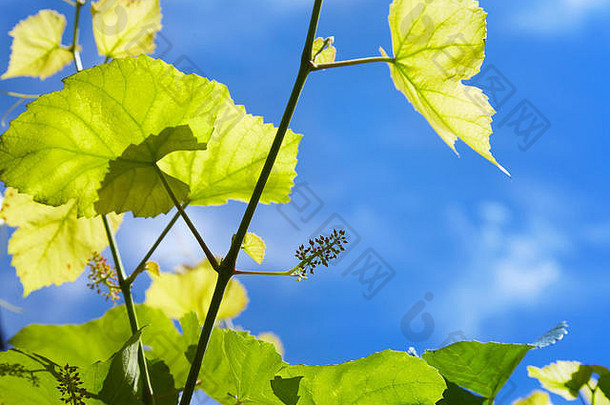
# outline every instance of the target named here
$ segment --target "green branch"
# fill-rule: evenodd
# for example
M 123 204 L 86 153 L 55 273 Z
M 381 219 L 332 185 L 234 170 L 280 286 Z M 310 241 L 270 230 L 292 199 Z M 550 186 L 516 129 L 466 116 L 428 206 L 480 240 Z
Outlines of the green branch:
M 311 62 L 313 43 L 315 38 L 323 0 L 315 0 L 298 74 L 296 79 L 279 127 L 267 158 L 237 232 L 232 241 L 231 246 L 226 258 L 221 263 L 214 293 L 199 340 L 197 351 L 193 360 L 181 400 L 179 405 L 186 405 L 190 404 L 205 353 L 214 325 L 219 308 L 222 301 L 224 292 L 229 281 L 234 274 L 236 261 L 248 229 L 261 197 L 263 191 L 270 175 L 297 105 L 304 85 L 312 67 Z
M 0 88 L 0 94 L 2 94 L 22 99 L 35 99 L 39 97 L 41 95 L 31 94 L 25 94 L 16 92 L 1 90 Z
M 154 165 L 155 169 L 160 178 L 162 183 L 168 194 L 172 200 L 179 213 L 195 237 L 200 246 L 214 269 L 218 272 L 220 267 L 215 257 L 204 241 L 203 239 L 190 219 L 175 195 L 165 177 L 165 175 L 155 163 Z
M 135 309 L 135 305 L 131 293 L 130 285 L 126 283 L 126 276 L 116 241 L 107 216 L 103 214 L 102 218 L 109 245 L 117 273 L 117 276 L 124 299 L 132 334 L 134 334 L 140 330 Z M 145 356 L 141 339 L 139 341 L 138 359 L 139 365 L 142 375 L 142 382 L 143 400 L 146 405 L 154 405 L 153 392 Z
M 72 44 L 70 48 L 70 52 L 72 53 L 75 66 L 77 72 L 80 72 L 83 68 L 79 49 L 79 25 L 82 6 L 84 5 L 84 0 L 77 0 L 75 4 L 75 18 L 73 34 L 73 40 Z
M 138 275 L 142 273 L 145 269 L 147 263 L 160 244 L 164 239 L 172 228 L 180 216 L 179 210 L 172 218 L 149 250 L 139 264 L 132 273 L 126 280 L 127 285 L 132 285 Z M 186 203 L 183 208 L 186 207 Z
M 363 58 L 343 61 L 327 63 L 320 64 L 312 63 L 311 71 L 316 71 L 334 68 L 352 66 L 365 64 L 372 63 L 395 63 L 395 59 L 388 57 L 369 57 L 367 58 Z

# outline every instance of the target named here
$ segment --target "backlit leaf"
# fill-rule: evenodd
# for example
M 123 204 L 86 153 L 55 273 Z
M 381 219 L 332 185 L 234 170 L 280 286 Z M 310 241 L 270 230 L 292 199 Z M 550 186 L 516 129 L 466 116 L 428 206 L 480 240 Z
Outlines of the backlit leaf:
M 517 366 L 533 346 L 516 344 L 484 343 L 473 341 L 462 341 L 434 351 L 426 351 L 421 357 L 436 369 L 449 381 L 471 391 L 481 395 L 486 398 L 494 398 L 509 378 Z
M 130 325 L 123 305 L 108 310 L 103 317 L 78 325 L 30 325 L 20 330 L 10 341 L 12 345 L 21 350 L 42 355 L 52 359 L 59 364 L 67 364 L 86 368 L 92 364 L 98 363 L 98 376 L 100 367 L 109 369 L 110 365 L 107 360 L 120 350 L 131 335 Z M 149 368 L 154 386 L 158 405 L 172 405 L 172 399 L 178 395 L 175 389 L 183 386 L 175 386 L 172 377 L 179 376 L 182 380 L 179 384 L 184 384 L 189 365 L 185 354 L 187 345 L 174 326 L 173 322 L 159 310 L 142 305 L 137 305 L 136 312 L 141 325 L 147 325 L 142 330 L 142 343 L 152 349 L 145 352 L 149 362 Z M 102 389 L 103 385 L 97 377 L 97 388 Z M 104 367 L 98 362 L 107 363 Z M 191 339 L 196 342 L 197 337 Z
M 465 85 L 461 81 L 469 79 L 479 72 L 484 56 L 486 32 L 486 14 L 476 0 L 436 0 L 432 1 L 410 0 L 393 0 L 389 17 L 395 62 L 389 64 L 392 77 L 396 86 L 428 121 L 444 141 L 455 151 L 455 142 L 459 138 L 484 157 L 508 174 L 497 162 L 491 153 L 490 137 L 492 116 L 495 112 L 487 98 L 479 88 Z
M 6 405 L 38 404 L 43 405 L 54 405 L 66 402 L 72 396 L 68 394 L 62 395 L 57 387 L 61 378 L 60 371 L 66 363 L 61 363 L 56 359 L 35 353 L 31 353 L 20 349 L 15 349 L 0 353 L 0 402 Z M 87 405 L 131 405 L 137 402 L 139 375 L 138 361 L 137 357 L 139 332 L 130 338 L 114 353 L 107 359 L 85 367 L 68 364 L 75 368 L 81 383 L 77 386 L 87 391 L 88 397 L 84 399 Z M 165 401 L 162 405 L 170 405 Z
M 160 0 L 100 0 L 91 4 L 91 11 L 93 18 L 93 27 L 95 40 L 97 44 L 99 55 L 115 58 L 119 58 L 153 53 L 155 49 L 155 36 L 161 28 L 161 16 Z
M 262 118 L 246 114 L 243 107 L 225 104 L 224 109 L 217 119 L 215 131 L 207 145 L 207 151 L 202 153 L 201 158 L 195 159 L 192 152 L 177 152 L 161 160 L 159 164 L 162 170 L 188 184 L 191 188 L 190 205 L 216 205 L 225 204 L 230 200 L 249 201 L 259 177 L 277 131 L 273 124 L 265 124 Z M 298 148 L 301 137 L 288 130 L 267 184 L 261 197 L 261 203 L 286 203 L 290 201 L 289 195 L 294 182 Z
M 314 63 L 320 64 L 331 63 L 335 61 L 337 49 L 333 45 L 334 41 L 334 37 L 323 38 L 319 37 L 314 40 L 312 51 L 312 56 Z
M 79 216 L 95 216 L 94 202 L 98 200 L 98 191 L 112 160 L 118 159 L 129 146 L 141 144 L 148 136 L 161 133 L 166 128 L 188 125 L 199 143 L 208 143 L 206 151 L 184 151 L 171 153 L 159 162 L 160 169 L 190 186 L 190 203 L 197 205 L 224 204 L 230 199 L 245 201 L 250 198 L 276 132 L 273 125 L 263 123 L 262 118 L 248 115 L 242 107 L 234 105 L 225 86 L 195 75 L 185 75 L 166 63 L 143 56 L 137 58 L 119 59 L 67 77 L 64 90 L 43 96 L 28 105 L 28 109 L 11 123 L 11 127 L 0 138 L 0 180 L 22 192 L 32 195 L 36 201 L 57 206 L 75 200 Z M 295 175 L 296 156 L 300 137 L 289 131 L 260 202 L 288 202 Z
M 575 390 L 574 385 L 570 386 L 570 383 L 581 368 L 581 363 L 574 361 L 558 361 L 542 368 L 532 366 L 528 366 L 528 375 L 533 378 L 537 379 L 544 388 L 551 392 L 561 396 L 569 401 L 577 398 L 579 390 L 582 384 Z M 588 382 L 591 375 L 589 372 L 584 382 Z
M 85 269 L 87 263 L 93 253 L 103 251 L 108 245 L 104 228 L 101 218 L 77 218 L 77 207 L 73 201 L 59 207 L 53 207 L 33 202 L 30 196 L 18 193 L 13 189 L 7 188 L 0 215 L 10 226 L 18 228 L 11 237 L 7 251 L 13 255 L 12 264 L 15 268 L 23 286 L 25 296 L 35 290 L 54 284 L 58 285 L 67 282 L 76 280 Z M 110 219 L 114 229 L 118 229 L 121 220 L 121 216 L 111 215 Z
M 97 191 L 106 173 L 110 161 L 118 158 L 130 144 L 141 144 L 148 136 L 160 133 L 168 127 L 188 125 L 199 142 L 206 142 L 212 132 L 216 114 L 224 103 L 232 103 L 226 87 L 194 75 L 184 75 L 166 63 L 143 56 L 138 58 L 121 59 L 83 71 L 65 79 L 65 90 L 42 96 L 28 105 L 28 109 L 11 123 L 11 127 L 0 138 L 0 179 L 8 185 L 33 196 L 35 200 L 51 205 L 63 205 L 74 198 L 80 216 L 95 216 L 94 203 L 98 198 Z
M 20 22 L 10 33 L 13 38 L 12 51 L 7 72 L 0 78 L 5 79 L 22 76 L 35 77 L 44 79 L 60 71 L 72 61 L 72 54 L 67 48 L 62 46 L 61 41 L 66 25 L 66 20 L 63 15 L 53 10 L 41 10 L 39 13 Z
M 166 128 L 158 135 L 151 135 L 138 145 L 130 145 L 117 159 L 110 161 L 109 169 L 98 192 L 99 200 L 94 204 L 98 213 L 103 214 L 114 212 L 120 213 L 130 211 L 137 217 L 153 217 L 170 210 L 174 204 L 162 182 L 156 163 L 166 155 L 179 150 L 205 150 L 205 143 L 199 143 L 188 126 L 188 125 Z M 182 203 L 189 195 L 189 186 L 181 181 L 167 174 L 163 174 L 176 198 Z
M 259 264 L 263 262 L 265 254 L 266 245 L 262 238 L 255 234 L 250 232 L 245 235 L 244 241 L 242 245 L 242 249 L 255 261 Z
M 273 345 L 256 339 L 247 333 L 220 329 L 216 328 L 213 333 L 203 363 L 199 377 L 202 381 L 202 387 L 207 394 L 223 405 L 233 405 L 237 403 L 247 403 L 253 405 L 264 405 L 283 404 L 274 394 L 271 388 L 271 381 L 279 370 L 286 364 L 275 350 Z
M 301 376 L 298 405 L 339 404 L 369 405 L 373 404 L 394 405 L 427 405 L 434 404 L 441 399 L 446 386 L 443 379 L 435 369 L 427 365 L 425 361 L 404 352 L 387 350 L 361 359 L 336 365 L 320 366 L 287 366 L 278 373 L 284 380 Z
M 217 278 L 217 274 L 207 260 L 192 268 L 184 267 L 179 268 L 177 273 L 161 273 L 159 277 L 151 274 L 153 281 L 146 293 L 146 299 L 145 303 L 149 306 L 163 310 L 168 317 L 179 319 L 193 310 L 198 316 L 199 320 L 203 323 L 212 298 L 215 285 Z M 245 288 L 236 279 L 232 279 L 227 288 L 218 315 L 218 319 L 233 318 L 240 314 L 247 307 L 248 299 Z
M 55 365 L 46 359 L 27 353 L 16 350 L 11 350 L 4 352 L 0 352 L 0 402 L 4 405 L 21 405 L 26 404 L 49 405 L 56 405 L 61 403 L 61 395 L 57 388 L 58 382 L 54 375 L 55 369 Z

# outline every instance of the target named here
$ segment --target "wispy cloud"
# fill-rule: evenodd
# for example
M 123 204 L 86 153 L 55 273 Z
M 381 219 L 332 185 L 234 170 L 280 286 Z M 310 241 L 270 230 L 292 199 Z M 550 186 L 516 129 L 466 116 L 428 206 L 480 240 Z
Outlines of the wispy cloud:
M 453 209 L 448 212 L 448 216 L 466 253 L 466 260 L 458 265 L 457 271 L 460 275 L 446 297 L 446 305 L 451 306 L 452 321 L 459 323 L 458 327 L 472 335 L 478 335 L 483 323 L 493 318 L 505 315 L 514 310 L 534 308 L 543 303 L 552 301 L 558 286 L 567 271 L 562 264 L 562 255 L 569 250 L 569 238 L 549 222 L 533 216 L 526 216 L 525 220 L 518 220 L 511 210 L 502 204 L 493 202 L 481 203 L 474 216 L 461 209 Z M 515 222 L 521 225 L 515 227 Z
M 519 10 L 514 14 L 510 20 L 511 27 L 521 32 L 545 35 L 559 35 L 571 33 L 582 28 L 590 21 L 597 19 L 602 19 L 604 15 L 610 14 L 610 0 L 543 0 L 545 1 L 528 2 L 517 7 Z

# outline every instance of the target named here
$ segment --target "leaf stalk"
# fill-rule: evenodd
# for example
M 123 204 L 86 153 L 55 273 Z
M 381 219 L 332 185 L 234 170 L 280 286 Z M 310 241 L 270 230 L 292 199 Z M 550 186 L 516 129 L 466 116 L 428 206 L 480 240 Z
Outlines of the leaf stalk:
M 193 234 L 214 269 L 218 272 L 220 267 L 215 257 L 199 233 L 175 195 L 164 174 L 156 164 L 153 165 L 163 185 L 172 201 L 185 222 Z
M 353 66 L 371 63 L 395 63 L 395 59 L 388 57 L 368 57 L 366 58 L 362 58 L 343 61 L 327 63 L 319 64 L 312 63 L 311 71 L 316 71 L 334 68 L 342 67 Z
M 131 293 L 130 285 L 126 283 L 126 276 L 114 234 L 106 215 L 102 215 L 102 219 L 106 233 L 115 266 L 120 287 L 123 295 L 132 333 L 135 334 L 140 330 L 135 309 L 135 305 Z M 141 339 L 139 339 L 138 346 L 138 361 L 141 372 L 143 400 L 146 405 L 154 405 L 153 391 L 142 343 Z

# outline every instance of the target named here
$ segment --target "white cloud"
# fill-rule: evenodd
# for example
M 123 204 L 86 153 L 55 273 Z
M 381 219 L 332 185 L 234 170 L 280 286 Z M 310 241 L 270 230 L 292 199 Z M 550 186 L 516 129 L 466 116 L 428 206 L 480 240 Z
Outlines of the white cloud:
M 450 327 L 456 327 L 472 336 L 478 335 L 484 322 L 493 318 L 503 316 L 514 310 L 535 308 L 544 303 L 552 302 L 558 286 L 566 272 L 561 262 L 563 252 L 569 251 L 568 237 L 549 223 L 531 215 L 522 218 L 512 213 L 504 204 L 494 203 L 481 203 L 474 218 L 461 209 L 454 209 L 449 212 L 450 222 L 454 226 L 467 257 L 465 261 L 456 266 L 457 279 L 445 296 L 443 313 L 450 315 L 451 319 L 443 320 L 443 324 Z M 519 227 L 515 229 L 514 223 L 520 223 Z
M 521 32 L 548 35 L 564 34 L 573 32 L 584 27 L 586 23 L 597 18 L 604 18 L 600 15 L 610 14 L 610 0 L 543 0 L 545 1 L 529 2 L 518 6 L 519 11 L 514 14 L 510 21 L 511 27 Z

